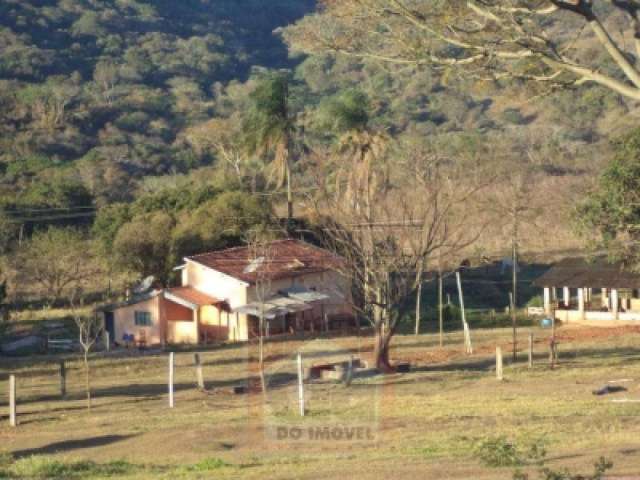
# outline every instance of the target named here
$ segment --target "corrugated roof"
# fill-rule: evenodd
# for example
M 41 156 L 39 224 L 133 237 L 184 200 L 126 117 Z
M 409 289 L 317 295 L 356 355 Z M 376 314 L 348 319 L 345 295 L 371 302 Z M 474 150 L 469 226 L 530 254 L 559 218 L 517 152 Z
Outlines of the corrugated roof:
M 201 292 L 192 287 L 185 286 L 166 289 L 165 293 L 173 296 L 195 306 L 215 305 L 221 303 L 222 301 L 214 297 Z
M 328 251 L 299 240 L 291 239 L 272 241 L 267 248 L 269 258 L 263 259 L 252 258 L 252 253 L 249 247 L 245 246 L 195 255 L 187 258 L 188 259 L 248 283 L 253 284 L 259 276 L 273 280 L 293 277 L 335 269 L 341 262 L 340 258 Z
M 629 270 L 620 262 L 612 263 L 603 257 L 598 257 L 590 261 L 580 258 L 567 258 L 557 263 L 532 283 L 537 287 L 559 287 L 582 288 L 586 287 L 597 288 L 640 288 L 640 274 Z

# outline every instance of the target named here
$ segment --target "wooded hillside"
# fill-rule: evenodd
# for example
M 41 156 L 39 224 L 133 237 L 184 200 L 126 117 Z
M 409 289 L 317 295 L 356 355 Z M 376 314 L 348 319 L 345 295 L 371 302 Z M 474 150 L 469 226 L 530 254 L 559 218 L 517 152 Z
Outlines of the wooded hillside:
M 0 225 L 0 249 L 10 252 L 18 241 L 52 224 L 80 226 L 98 240 L 113 264 L 127 264 L 127 254 L 150 248 L 137 233 L 143 226 L 169 232 L 158 247 L 162 265 L 134 267 L 137 274 L 166 273 L 174 260 L 196 248 L 215 248 L 239 242 L 241 232 L 254 221 L 263 224 L 273 205 L 278 216 L 284 216 L 283 163 L 278 161 L 277 132 L 265 127 L 266 106 L 259 97 L 269 91 L 265 78 L 287 68 L 284 118 L 296 214 L 307 215 L 300 203 L 314 185 L 313 169 L 319 158 L 332 159 L 323 175 L 335 183 L 341 179 L 340 162 L 355 152 L 378 148 L 381 168 L 393 170 L 394 161 L 418 148 L 471 175 L 487 175 L 493 186 L 475 199 L 486 217 L 487 231 L 474 246 L 476 255 L 509 253 L 515 214 L 519 219 L 519 241 L 524 250 L 570 248 L 578 244 L 569 216 L 612 153 L 611 132 L 628 128 L 638 112 L 629 101 L 595 84 L 564 89 L 536 87 L 516 79 L 490 80 L 461 75 L 452 69 L 395 65 L 322 52 L 310 53 L 291 25 L 314 13 L 314 0 L 269 0 L 219 0 L 153 1 L 131 0 L 0 0 Z M 602 52 L 588 33 L 575 40 L 596 58 Z M 230 215 L 245 217 L 228 224 Z

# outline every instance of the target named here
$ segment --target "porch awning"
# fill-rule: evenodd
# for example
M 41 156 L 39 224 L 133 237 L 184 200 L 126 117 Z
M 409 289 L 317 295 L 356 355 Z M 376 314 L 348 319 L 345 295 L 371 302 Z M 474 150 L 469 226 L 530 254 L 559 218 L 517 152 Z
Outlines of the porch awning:
M 329 295 L 313 290 L 311 290 L 303 286 L 293 286 L 286 289 L 281 290 L 278 292 L 292 299 L 305 303 L 330 299 Z
M 233 310 L 236 313 L 245 314 L 260 317 L 264 315 L 264 319 L 271 319 L 288 314 L 312 309 L 313 307 L 299 301 L 283 296 L 275 296 L 263 302 L 253 302 L 239 307 Z
M 195 310 L 202 306 L 211 305 L 217 305 L 223 303 L 216 298 L 198 291 L 191 287 L 174 287 L 176 288 L 171 288 L 164 291 L 164 297 L 168 300 L 191 309 Z

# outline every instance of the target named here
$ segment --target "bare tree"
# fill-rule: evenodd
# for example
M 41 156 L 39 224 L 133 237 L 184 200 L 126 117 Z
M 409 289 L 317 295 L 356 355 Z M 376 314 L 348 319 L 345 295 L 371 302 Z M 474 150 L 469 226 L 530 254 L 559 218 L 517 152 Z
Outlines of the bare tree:
M 246 240 L 248 247 L 249 256 L 246 271 L 254 275 L 255 279 L 253 289 L 255 297 L 260 309 L 258 317 L 258 360 L 260 380 L 263 394 L 267 392 L 264 363 L 264 339 L 266 323 L 267 310 L 266 303 L 272 294 L 271 289 L 271 279 L 273 259 L 273 255 L 271 251 L 271 242 L 273 238 L 269 233 L 261 230 L 253 230 L 248 233 Z
M 632 56 L 640 57 L 640 2 L 636 0 L 459 0 L 437 1 L 397 0 L 325 0 L 318 14 L 306 17 L 284 33 L 295 49 L 307 52 L 331 52 L 367 59 L 372 59 L 404 65 L 428 65 L 445 70 L 459 69 L 477 78 L 492 79 L 517 78 L 540 83 L 567 86 L 593 82 L 631 99 L 640 99 L 640 69 Z M 604 68 L 603 62 L 591 52 L 585 39 L 589 33 L 611 63 L 612 68 Z
M 544 197 L 534 195 L 534 187 L 538 182 L 540 175 L 544 175 L 536 165 L 529 158 L 531 154 L 526 147 L 514 154 L 511 150 L 505 149 L 503 145 L 498 145 L 495 152 L 497 179 L 495 186 L 485 198 L 484 204 L 493 224 L 502 229 L 500 237 L 510 245 L 512 266 L 511 279 L 510 309 L 512 318 L 513 338 L 513 361 L 517 359 L 517 317 L 516 313 L 518 305 L 518 268 L 520 252 L 520 246 L 523 238 L 523 228 L 527 226 L 537 226 L 537 219 L 542 216 L 542 210 L 539 199 Z M 505 151 L 511 152 L 505 155 Z
M 87 409 L 91 410 L 91 376 L 89 358 L 90 351 L 99 339 L 103 331 L 103 323 L 94 311 L 88 314 L 83 310 L 84 304 L 84 295 L 81 289 L 77 288 L 74 292 L 70 300 L 72 315 L 78 331 L 79 341 L 83 354 L 83 361 L 85 372 L 85 385 L 87 404 Z
M 462 178 L 454 178 L 452 165 L 445 165 L 442 159 L 429 156 L 417 149 L 390 168 L 381 161 L 371 164 L 361 173 L 367 177 L 358 184 L 358 189 L 338 189 L 326 184 L 326 167 L 324 160 L 318 159 L 317 181 L 320 191 L 313 200 L 327 247 L 345 259 L 337 267 L 352 283 L 354 290 L 354 307 L 369 320 L 375 333 L 374 354 L 376 367 L 383 372 L 394 371 L 389 358 L 391 341 L 398 328 L 400 320 L 410 308 L 410 299 L 420 283 L 416 272 L 423 271 L 438 257 L 450 258 L 475 241 L 483 228 L 475 220 L 469 202 L 481 186 L 472 175 Z M 352 168 L 346 163 L 342 168 Z

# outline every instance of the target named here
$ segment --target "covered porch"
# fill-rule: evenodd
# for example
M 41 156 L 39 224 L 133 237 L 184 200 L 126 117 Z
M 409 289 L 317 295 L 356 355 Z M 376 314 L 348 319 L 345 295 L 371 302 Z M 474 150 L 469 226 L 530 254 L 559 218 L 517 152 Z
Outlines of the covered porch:
M 235 314 L 246 315 L 248 326 L 249 338 L 256 338 L 260 336 L 260 319 L 264 318 L 262 335 L 267 338 L 278 335 L 289 335 L 307 332 L 313 333 L 332 330 L 337 321 L 325 311 L 325 301 L 331 299 L 329 295 L 300 286 L 293 286 L 282 290 L 263 301 L 255 301 L 234 309 Z
M 165 343 L 207 343 L 218 340 L 228 340 L 231 327 L 229 310 L 225 302 L 198 291 L 191 287 L 178 287 L 164 290 L 161 307 L 161 317 L 165 326 Z M 227 322 L 223 321 L 226 312 Z
M 640 321 L 640 297 L 638 289 L 599 288 L 585 287 L 576 288 L 566 287 L 544 287 L 544 310 L 547 315 L 555 314 L 556 319 L 566 322 L 590 321 L 605 320 Z
M 597 259 L 591 262 L 580 259 L 567 259 L 555 265 L 533 283 L 543 288 L 543 296 L 544 310 L 547 315 L 554 315 L 556 319 L 565 322 L 604 321 L 640 321 L 640 275 L 626 270 L 619 264 L 608 263 L 605 259 Z

